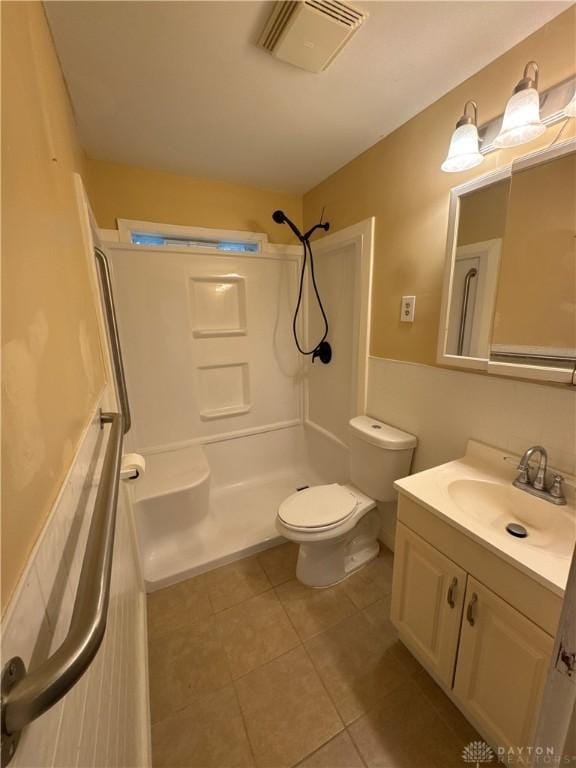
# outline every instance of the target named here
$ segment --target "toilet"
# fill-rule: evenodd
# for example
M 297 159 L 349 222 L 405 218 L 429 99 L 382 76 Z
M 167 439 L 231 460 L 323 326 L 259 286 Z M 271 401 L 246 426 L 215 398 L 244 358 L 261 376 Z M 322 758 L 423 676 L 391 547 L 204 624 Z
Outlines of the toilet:
M 342 485 L 336 483 L 311 487 L 292 494 L 279 505 L 275 526 L 282 537 L 300 544 L 296 574 L 299 581 L 311 587 L 326 587 L 339 582 L 374 558 L 380 549 L 377 538 L 380 527 L 380 518 L 375 503 L 392 501 L 395 494 L 393 487 L 394 480 L 408 475 L 417 440 L 414 436 L 366 416 L 358 416 L 349 421 L 350 437 L 350 484 Z

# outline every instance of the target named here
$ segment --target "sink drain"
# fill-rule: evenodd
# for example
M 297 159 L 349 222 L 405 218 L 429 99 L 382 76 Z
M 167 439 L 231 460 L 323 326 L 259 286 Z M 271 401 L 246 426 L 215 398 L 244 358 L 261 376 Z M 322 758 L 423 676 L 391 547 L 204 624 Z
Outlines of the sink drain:
M 506 527 L 507 532 L 513 536 L 520 538 L 524 538 L 528 536 L 528 533 L 525 527 L 519 524 L 515 523 L 508 523 Z

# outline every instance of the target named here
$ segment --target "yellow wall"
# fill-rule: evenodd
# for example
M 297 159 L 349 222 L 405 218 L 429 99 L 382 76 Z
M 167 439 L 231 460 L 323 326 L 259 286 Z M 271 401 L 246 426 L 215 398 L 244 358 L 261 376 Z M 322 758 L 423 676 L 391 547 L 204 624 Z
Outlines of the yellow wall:
M 503 243 L 494 321 L 493 340 L 494 344 L 535 346 L 570 349 L 576 349 L 576 153 L 513 174 Z
M 302 199 L 300 195 L 279 192 L 237 184 L 198 178 L 167 172 L 88 159 L 86 181 L 89 195 L 97 221 L 102 228 L 115 228 L 117 218 L 131 219 L 182 225 L 232 229 L 267 233 L 271 242 L 294 243 L 294 237 L 286 226 L 280 226 L 272 222 L 271 215 L 275 209 L 281 208 L 300 226 L 302 218 Z
M 62 483 L 104 380 L 102 358 L 86 253 L 83 247 L 72 174 L 82 168 L 83 156 L 77 141 L 69 102 L 41 3 L 3 2 L 2 9 L 2 358 L 3 365 L 2 536 L 2 602 L 5 606 Z
M 466 245 L 504 237 L 510 183 L 507 179 L 475 191 L 460 198 L 460 205 L 457 238 L 457 246 Z
M 487 157 L 482 166 L 466 173 L 446 174 L 439 169 L 447 150 L 451 133 L 467 99 L 474 98 L 479 103 L 481 123 L 501 113 L 528 60 L 539 61 L 541 72 L 540 86 L 544 89 L 573 74 L 576 68 L 576 7 L 572 7 L 378 143 L 306 194 L 304 198 L 304 223 L 309 226 L 317 211 L 324 206 L 333 231 L 352 224 L 370 216 L 376 216 L 376 228 L 371 353 L 377 356 L 435 364 L 450 188 L 486 172 L 550 141 L 558 130 L 557 126 L 550 128 L 543 139 L 513 150 L 497 152 Z M 399 323 L 401 295 L 405 295 L 417 295 L 415 323 Z

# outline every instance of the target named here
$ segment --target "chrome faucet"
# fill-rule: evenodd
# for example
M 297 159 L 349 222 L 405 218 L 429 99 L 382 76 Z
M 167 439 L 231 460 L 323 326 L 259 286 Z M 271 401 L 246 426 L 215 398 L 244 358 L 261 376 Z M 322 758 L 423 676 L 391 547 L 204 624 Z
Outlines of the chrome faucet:
M 548 453 L 543 446 L 537 445 L 529 448 L 525 451 L 517 467 L 519 475 L 513 482 L 514 486 L 542 499 L 558 505 L 567 504 L 562 485 L 564 478 L 558 474 L 553 474 L 552 482 L 547 486 Z M 532 479 L 530 475 L 530 461 L 535 454 L 539 454 L 539 461 L 536 473 Z

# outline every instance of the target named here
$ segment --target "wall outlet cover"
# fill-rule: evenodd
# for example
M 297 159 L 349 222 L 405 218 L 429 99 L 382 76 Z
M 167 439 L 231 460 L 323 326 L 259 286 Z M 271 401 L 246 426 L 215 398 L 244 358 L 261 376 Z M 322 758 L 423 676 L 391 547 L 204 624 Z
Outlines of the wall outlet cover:
M 400 320 L 403 322 L 413 322 L 415 314 L 415 304 L 416 296 L 403 296 L 401 306 L 401 313 Z

